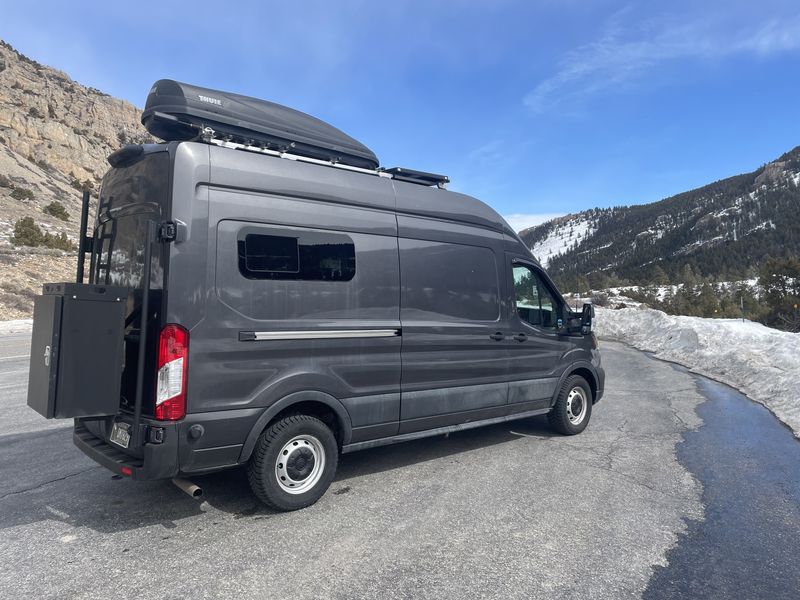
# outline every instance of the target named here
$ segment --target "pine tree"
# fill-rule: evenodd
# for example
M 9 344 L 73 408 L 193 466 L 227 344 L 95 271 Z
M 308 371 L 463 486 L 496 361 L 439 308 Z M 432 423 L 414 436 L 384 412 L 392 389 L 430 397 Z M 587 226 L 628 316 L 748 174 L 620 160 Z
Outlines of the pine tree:
M 759 277 L 759 284 L 763 291 L 763 299 L 769 311 L 766 317 L 768 325 L 795 330 L 800 326 L 797 321 L 798 307 L 800 307 L 800 259 L 793 257 L 783 259 L 771 258 L 764 264 Z
M 712 287 L 708 282 L 703 284 L 697 297 L 697 311 L 701 317 L 711 317 L 718 316 L 720 306 L 717 296 Z
M 687 263 L 680 269 L 679 281 L 686 286 L 692 287 L 698 284 L 698 280 L 692 267 L 691 264 Z
M 654 265 L 652 272 L 652 276 L 651 280 L 655 285 L 662 286 L 669 285 L 671 282 L 669 277 L 664 269 L 659 265 Z

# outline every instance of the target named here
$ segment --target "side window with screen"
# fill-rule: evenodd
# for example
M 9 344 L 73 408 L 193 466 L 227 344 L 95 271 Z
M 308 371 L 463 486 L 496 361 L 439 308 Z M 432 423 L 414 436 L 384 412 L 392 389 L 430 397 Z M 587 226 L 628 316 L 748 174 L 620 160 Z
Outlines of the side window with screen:
M 557 328 L 559 316 L 559 305 L 553 294 L 534 270 L 524 265 L 513 265 L 513 271 L 515 298 L 515 305 L 517 313 L 520 319 L 534 326 L 553 329 Z
M 269 228 L 253 228 L 246 228 L 240 232 L 237 240 L 239 269 L 242 275 L 249 279 L 301 280 L 314 281 L 350 281 L 354 277 L 356 268 L 355 247 L 352 239 L 347 234 L 316 231 L 284 230 Z
M 284 273 L 299 273 L 299 263 L 298 238 L 294 237 L 256 234 L 247 234 L 244 241 L 244 266 L 247 274 Z

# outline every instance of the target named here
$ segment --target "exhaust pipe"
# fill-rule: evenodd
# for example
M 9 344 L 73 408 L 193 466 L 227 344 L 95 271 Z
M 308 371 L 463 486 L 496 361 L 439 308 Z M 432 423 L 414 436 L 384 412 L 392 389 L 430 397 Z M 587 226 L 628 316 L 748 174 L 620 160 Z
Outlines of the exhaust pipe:
M 202 497 L 203 493 L 202 488 L 188 480 L 179 478 L 172 478 L 172 483 L 181 490 L 193 498 L 198 499 Z

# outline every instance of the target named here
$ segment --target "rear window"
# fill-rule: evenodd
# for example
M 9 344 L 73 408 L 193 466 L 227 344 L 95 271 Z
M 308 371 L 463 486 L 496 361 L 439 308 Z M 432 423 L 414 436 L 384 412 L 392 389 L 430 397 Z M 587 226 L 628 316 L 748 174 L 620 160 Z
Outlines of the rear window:
M 144 255 L 147 220 L 158 222 L 164 219 L 169 196 L 169 177 L 170 161 L 168 152 L 156 152 L 147 155 L 133 165 L 111 169 L 104 177 L 99 198 L 92 259 L 92 282 L 136 288 L 141 286 L 144 269 Z M 154 245 L 151 276 L 151 288 L 158 289 L 163 288 L 163 257 Z

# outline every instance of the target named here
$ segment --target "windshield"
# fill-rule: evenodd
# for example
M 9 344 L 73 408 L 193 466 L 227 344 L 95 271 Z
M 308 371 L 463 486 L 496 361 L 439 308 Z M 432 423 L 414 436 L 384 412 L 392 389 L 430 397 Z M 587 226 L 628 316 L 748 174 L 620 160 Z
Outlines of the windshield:
M 97 222 L 94 234 L 94 250 L 92 258 L 92 283 L 126 286 L 132 288 L 140 288 L 144 271 L 144 259 L 146 226 L 149 220 L 157 223 L 165 219 L 164 212 L 169 196 L 169 174 L 170 160 L 167 151 L 147 154 L 133 165 L 111 169 L 104 177 L 100 193 Z M 151 265 L 151 289 L 163 288 L 163 258 L 160 252 L 154 251 Z

